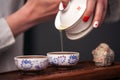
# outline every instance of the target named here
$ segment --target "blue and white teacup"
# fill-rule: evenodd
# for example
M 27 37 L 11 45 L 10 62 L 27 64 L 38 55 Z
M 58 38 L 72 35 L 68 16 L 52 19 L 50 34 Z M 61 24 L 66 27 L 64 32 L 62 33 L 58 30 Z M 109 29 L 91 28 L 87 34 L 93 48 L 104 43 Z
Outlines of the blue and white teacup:
M 75 52 L 65 51 L 58 51 L 54 52 L 49 52 L 47 53 L 48 59 L 50 64 L 58 66 L 72 66 L 77 64 L 79 60 L 79 52 Z
M 33 71 L 42 70 L 48 67 L 48 60 L 47 56 L 37 55 L 27 55 L 25 56 L 17 56 L 14 58 L 15 62 L 15 64 L 19 70 L 29 71 Z

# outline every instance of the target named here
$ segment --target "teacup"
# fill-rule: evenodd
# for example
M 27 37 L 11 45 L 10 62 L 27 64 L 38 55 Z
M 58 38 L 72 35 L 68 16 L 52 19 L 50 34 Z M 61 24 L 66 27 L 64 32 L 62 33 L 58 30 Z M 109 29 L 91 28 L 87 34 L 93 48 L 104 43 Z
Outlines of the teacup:
M 29 71 L 33 71 L 42 70 L 48 67 L 48 60 L 47 56 L 39 55 L 26 55 L 24 56 L 17 56 L 14 58 L 15 62 L 15 64 L 19 70 Z
M 48 59 L 50 64 L 58 66 L 72 66 L 77 64 L 79 60 L 79 52 L 75 52 L 65 51 L 58 51 L 54 52 L 49 52 L 47 53 Z

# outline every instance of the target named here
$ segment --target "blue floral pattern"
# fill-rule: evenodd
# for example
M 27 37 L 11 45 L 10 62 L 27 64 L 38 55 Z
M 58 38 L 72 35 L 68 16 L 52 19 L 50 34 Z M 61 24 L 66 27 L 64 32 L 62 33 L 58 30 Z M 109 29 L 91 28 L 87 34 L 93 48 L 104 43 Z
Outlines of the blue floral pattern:
M 73 55 L 71 55 L 68 60 L 68 63 L 71 64 L 75 64 L 78 59 L 77 60 L 77 56 Z
M 66 58 L 66 56 L 59 56 L 58 59 L 60 64 L 65 62 Z
M 59 63 L 59 59 L 57 58 L 53 58 L 53 60 L 52 64 L 58 65 L 57 64 Z
M 72 65 L 76 64 L 79 60 L 79 59 L 78 55 L 76 55 L 72 54 L 72 55 L 67 56 L 69 55 L 65 56 L 67 55 L 52 56 L 54 57 L 50 56 L 49 59 L 50 64 L 57 65 Z
M 24 59 L 26 60 L 22 60 L 21 66 L 24 70 L 28 70 L 31 69 L 33 64 L 32 63 L 30 60 L 28 60 Z
M 66 56 L 58 56 L 57 58 L 53 58 L 51 57 L 50 63 L 56 65 L 58 65 L 65 62 L 66 58 Z
M 35 69 L 40 70 L 44 68 L 45 68 L 48 63 L 48 60 L 46 60 L 42 62 L 38 62 L 38 63 L 35 67 Z M 45 64 L 46 64 L 46 65 L 45 66 Z

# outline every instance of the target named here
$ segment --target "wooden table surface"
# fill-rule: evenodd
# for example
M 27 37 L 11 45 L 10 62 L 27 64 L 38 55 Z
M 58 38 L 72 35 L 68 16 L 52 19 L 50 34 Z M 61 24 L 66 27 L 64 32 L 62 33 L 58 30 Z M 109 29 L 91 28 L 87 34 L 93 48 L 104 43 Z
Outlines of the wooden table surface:
M 0 73 L 0 80 L 111 80 L 116 79 L 114 80 L 120 79 L 120 62 L 115 62 L 112 66 L 106 67 L 96 67 L 92 61 L 85 61 L 83 62 L 79 62 L 76 66 L 72 67 L 55 67 L 51 66 L 46 69 L 42 71 L 35 72 L 31 72 L 15 71 L 3 73 Z

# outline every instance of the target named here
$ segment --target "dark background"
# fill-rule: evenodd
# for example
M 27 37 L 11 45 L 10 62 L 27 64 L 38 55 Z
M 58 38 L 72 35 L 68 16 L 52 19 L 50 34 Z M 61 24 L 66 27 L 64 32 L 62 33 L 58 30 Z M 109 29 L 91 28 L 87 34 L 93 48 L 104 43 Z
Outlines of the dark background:
M 118 22 L 116 23 L 104 24 L 100 27 L 98 29 L 94 29 L 93 31 L 83 38 L 78 40 L 72 41 L 68 39 L 67 39 L 65 34 L 63 35 L 64 37 L 64 50 L 67 51 L 76 51 L 80 52 L 80 60 L 92 60 L 92 53 L 91 55 L 92 50 L 96 48 L 100 43 L 104 42 L 106 43 L 114 50 L 115 54 L 115 59 L 116 61 L 120 61 L 120 22 Z M 25 35 L 24 52 L 24 54 L 30 55 L 31 54 L 41 54 L 46 55 L 47 52 L 54 51 L 59 51 L 61 50 L 60 43 L 60 37 L 59 32 L 54 26 L 54 21 L 55 20 L 44 23 L 40 24 L 40 25 L 33 28 L 26 32 Z

